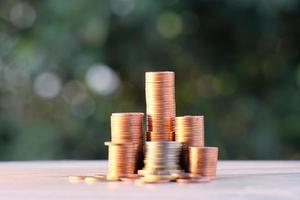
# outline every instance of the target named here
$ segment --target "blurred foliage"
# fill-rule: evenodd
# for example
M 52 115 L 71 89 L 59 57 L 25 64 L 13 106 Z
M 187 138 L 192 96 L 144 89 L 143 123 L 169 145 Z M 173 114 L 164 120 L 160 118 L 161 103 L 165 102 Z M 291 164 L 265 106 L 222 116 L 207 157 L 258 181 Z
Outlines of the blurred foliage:
M 111 112 L 134 111 L 145 111 L 144 84 L 144 71 L 171 70 L 176 72 L 177 115 L 194 114 L 204 114 L 206 118 L 206 145 L 220 147 L 220 158 L 225 159 L 300 159 L 300 27 L 300 3 L 296 0 L 276 0 L 272 1 L 248 0 L 155 1 L 141 0 L 74 0 L 70 1 L 52 0 L 0 0 L 0 160 L 53 159 L 97 159 L 106 158 L 106 148 L 102 143 L 110 139 L 109 117 Z

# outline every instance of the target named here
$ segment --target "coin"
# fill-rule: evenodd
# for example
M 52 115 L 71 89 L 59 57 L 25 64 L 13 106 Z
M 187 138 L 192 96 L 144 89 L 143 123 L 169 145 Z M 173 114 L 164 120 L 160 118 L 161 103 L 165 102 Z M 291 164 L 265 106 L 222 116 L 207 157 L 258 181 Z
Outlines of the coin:
M 172 179 L 172 177 L 167 175 L 146 175 L 146 176 L 141 178 L 141 180 L 145 183 L 166 183 L 171 181 Z
M 106 177 L 92 176 L 87 176 L 84 178 L 84 182 L 90 184 L 102 181 L 105 181 L 106 179 Z
M 106 180 L 109 181 L 119 181 L 120 179 L 120 177 L 119 176 L 109 175 L 109 173 L 106 177 Z
M 139 169 L 138 174 L 142 176 L 149 175 L 166 175 L 179 174 L 183 172 L 180 170 L 163 170 L 147 169 L 143 169 L 145 170 L 140 170 Z
M 120 180 L 124 182 L 135 182 L 135 180 L 139 179 L 139 177 L 121 177 Z
M 175 179 L 183 178 L 183 173 L 171 173 L 171 176 L 172 180 L 177 180 Z
M 184 184 L 190 183 L 194 183 L 198 182 L 194 179 L 188 178 L 180 178 L 176 180 L 176 182 Z
M 85 176 L 69 176 L 68 179 L 70 183 L 79 183 L 84 181 Z

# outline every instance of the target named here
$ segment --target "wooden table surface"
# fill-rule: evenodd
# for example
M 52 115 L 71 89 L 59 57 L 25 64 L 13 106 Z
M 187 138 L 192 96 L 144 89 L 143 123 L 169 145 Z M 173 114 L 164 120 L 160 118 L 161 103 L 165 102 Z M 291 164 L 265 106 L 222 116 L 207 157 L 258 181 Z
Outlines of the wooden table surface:
M 188 200 L 195 199 L 200 200 L 219 199 L 223 200 L 230 199 L 269 199 L 300 199 L 300 161 L 219 161 L 218 166 L 218 180 L 209 183 L 195 184 L 179 184 L 175 183 L 138 185 L 119 182 L 100 182 L 92 184 L 81 183 L 73 184 L 69 183 L 68 178 L 69 175 L 93 175 L 105 173 L 107 168 L 107 161 L 36 161 L 32 162 L 0 162 L 0 200 L 15 199 L 46 200 L 50 199 L 67 200 L 92 200 L 126 199 L 135 200 L 181 199 Z

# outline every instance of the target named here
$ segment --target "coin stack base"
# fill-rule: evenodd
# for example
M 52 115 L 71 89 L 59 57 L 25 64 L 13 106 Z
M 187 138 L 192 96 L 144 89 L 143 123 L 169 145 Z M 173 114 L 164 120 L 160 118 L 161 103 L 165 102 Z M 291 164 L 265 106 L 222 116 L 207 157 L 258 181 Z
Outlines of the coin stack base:
M 146 142 L 146 154 L 144 162 L 145 162 L 145 166 L 143 170 L 139 170 L 138 173 L 146 177 L 149 176 L 157 176 L 166 177 L 166 176 L 170 177 L 175 173 L 181 173 L 181 171 L 179 165 L 179 154 L 181 146 L 181 143 L 173 141 L 166 142 L 168 141 L 158 142 L 152 141 L 150 142 Z

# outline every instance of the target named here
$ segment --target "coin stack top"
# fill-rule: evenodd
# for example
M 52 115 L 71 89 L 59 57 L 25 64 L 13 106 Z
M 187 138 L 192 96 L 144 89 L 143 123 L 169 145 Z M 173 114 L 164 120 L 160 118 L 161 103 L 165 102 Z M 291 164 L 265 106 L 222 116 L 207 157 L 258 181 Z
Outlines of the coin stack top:
M 147 131 L 149 135 L 149 139 L 152 141 L 172 141 L 174 134 L 174 128 L 176 111 L 175 106 L 175 76 L 174 72 L 166 71 L 160 72 L 146 72 L 145 77 L 146 106 L 147 116 Z

